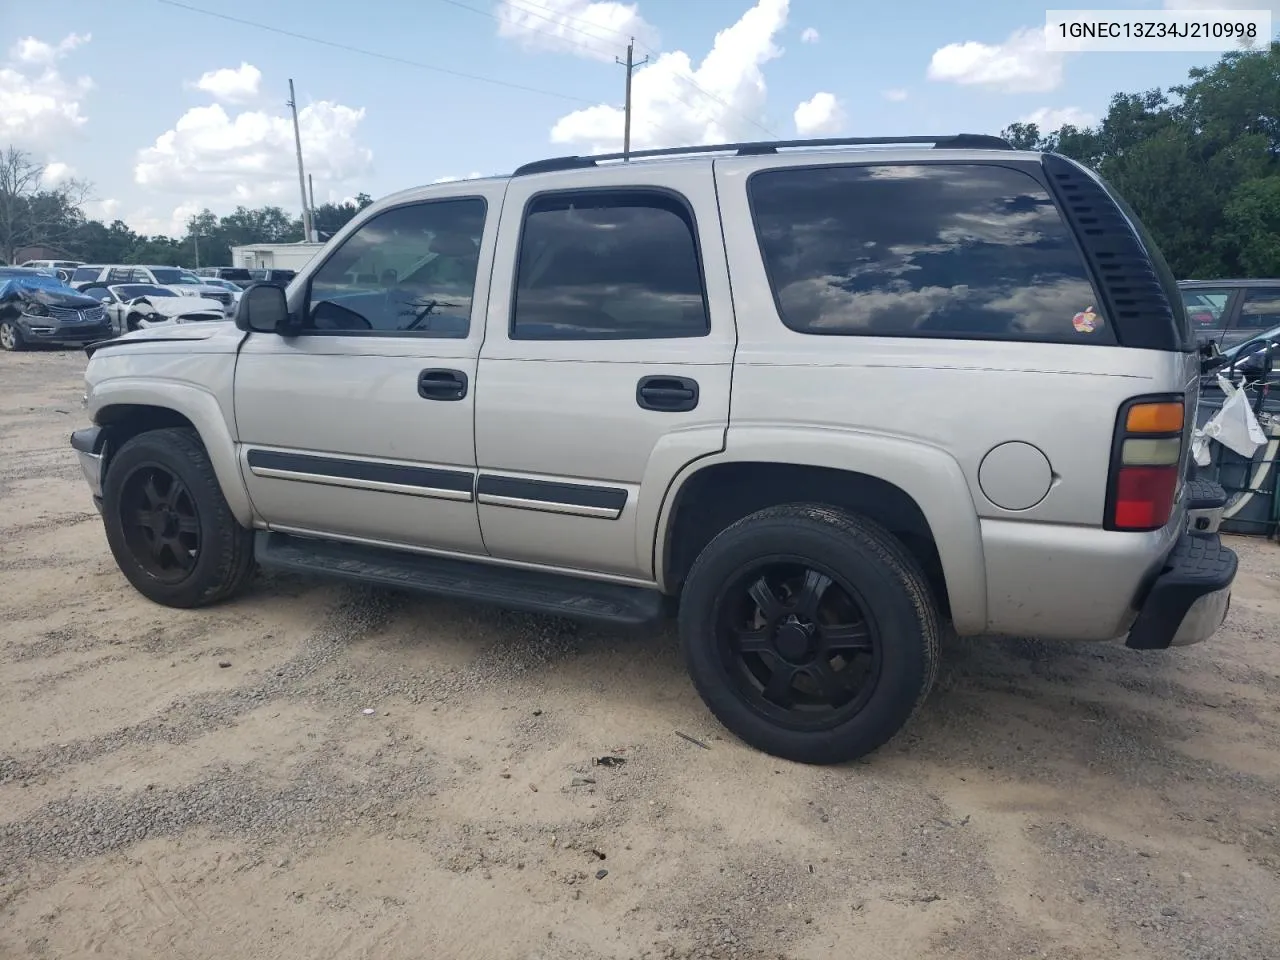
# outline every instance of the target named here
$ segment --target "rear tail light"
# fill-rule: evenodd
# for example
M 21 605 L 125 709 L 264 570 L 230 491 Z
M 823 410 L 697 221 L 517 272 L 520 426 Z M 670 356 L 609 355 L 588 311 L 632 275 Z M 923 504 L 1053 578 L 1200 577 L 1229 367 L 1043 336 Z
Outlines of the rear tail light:
M 1126 403 L 1120 412 L 1114 437 L 1107 511 L 1107 528 L 1112 530 L 1141 531 L 1158 530 L 1167 523 L 1172 513 L 1179 484 L 1185 414 L 1183 399 L 1155 398 L 1136 398 Z

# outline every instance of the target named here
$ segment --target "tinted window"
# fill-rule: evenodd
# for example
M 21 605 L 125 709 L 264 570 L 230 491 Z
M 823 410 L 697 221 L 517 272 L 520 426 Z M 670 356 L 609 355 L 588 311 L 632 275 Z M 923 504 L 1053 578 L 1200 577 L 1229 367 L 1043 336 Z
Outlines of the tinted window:
M 1030 176 L 1014 169 L 982 165 L 935 164 L 798 168 L 758 173 L 749 180 L 749 192 L 765 265 L 784 324 L 802 333 L 988 339 L 1114 344 L 1116 340 L 1090 282 L 1075 242 L 1048 193 Z
M 1263 330 L 1280 325 L 1280 288 L 1273 289 L 1252 289 L 1247 292 L 1242 303 L 1238 325 L 1241 329 Z
M 108 283 L 117 283 L 128 282 L 133 279 L 134 270 L 130 268 L 114 268 L 110 270 L 106 279 Z
M 101 271 L 101 267 L 82 267 L 76 269 L 72 275 L 71 282 L 88 282 L 97 280 Z
M 1229 290 L 1194 289 L 1182 291 L 1182 299 L 1193 331 L 1209 330 L 1222 330 L 1226 322 L 1226 310 L 1231 295 Z
M 107 288 L 103 287 L 88 287 L 82 291 L 83 295 L 99 300 L 108 299 L 115 299 Z
M 683 203 L 669 195 L 650 192 L 588 192 L 554 195 L 535 200 L 527 213 L 522 236 L 511 335 L 513 339 L 642 339 L 705 336 L 710 328 L 692 217 Z
M 116 286 L 115 291 L 123 300 L 129 300 L 141 297 L 176 297 L 180 295 L 170 290 L 150 284 L 131 284 Z
M 307 326 L 317 331 L 413 332 L 438 337 L 465 337 L 468 332 L 485 218 L 485 201 L 475 198 L 424 203 L 396 208 L 376 216 L 362 226 L 326 261 L 311 281 Z

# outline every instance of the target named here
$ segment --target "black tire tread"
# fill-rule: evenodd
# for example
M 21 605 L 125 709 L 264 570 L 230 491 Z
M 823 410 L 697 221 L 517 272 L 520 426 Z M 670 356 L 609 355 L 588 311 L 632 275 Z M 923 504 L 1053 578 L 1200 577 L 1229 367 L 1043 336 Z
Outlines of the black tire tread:
M 926 666 L 920 686 L 903 722 L 865 743 L 858 756 L 868 753 L 887 742 L 909 723 L 927 698 L 937 679 L 941 656 L 942 624 L 932 590 L 920 564 L 900 540 L 881 524 L 866 516 L 821 503 L 789 503 L 766 508 L 742 518 L 727 527 L 714 537 L 696 560 L 686 580 L 686 586 L 697 579 L 700 562 L 712 549 L 734 539 L 747 529 L 754 533 L 774 527 L 785 533 L 793 533 L 798 525 L 804 525 L 810 533 L 828 539 L 834 548 L 847 549 L 852 542 L 874 557 L 905 589 L 921 630 Z M 682 616 L 682 638 L 689 632 Z M 705 699 L 706 695 L 695 676 L 695 684 Z
M 239 592 L 251 578 L 254 568 L 253 533 L 239 524 L 224 496 L 207 452 L 196 431 L 189 428 L 163 428 L 139 434 L 127 441 L 113 457 L 113 462 L 133 447 L 154 444 L 162 446 L 171 454 L 181 459 L 195 472 L 206 489 L 200 505 L 202 512 L 212 506 L 214 526 L 221 534 L 212 544 L 207 536 L 202 539 L 202 550 L 217 549 L 220 555 L 214 568 L 219 575 L 193 593 L 176 592 L 163 601 L 166 605 L 181 608 L 196 608 L 216 604 Z

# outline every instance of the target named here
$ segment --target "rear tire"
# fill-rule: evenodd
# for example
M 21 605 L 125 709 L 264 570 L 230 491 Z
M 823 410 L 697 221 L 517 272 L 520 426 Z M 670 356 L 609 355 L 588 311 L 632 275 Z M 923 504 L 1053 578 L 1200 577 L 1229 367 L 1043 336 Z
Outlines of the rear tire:
M 818 504 L 791 504 L 758 511 L 723 530 L 700 554 L 686 579 L 679 616 L 680 635 L 688 669 L 700 696 L 722 724 L 746 743 L 769 754 L 797 762 L 827 764 L 848 761 L 870 753 L 898 733 L 924 701 L 935 680 L 939 661 L 940 622 L 931 591 L 918 563 L 894 535 L 867 518 Z
M 253 572 L 253 532 L 238 524 L 219 486 L 213 467 L 196 431 L 190 429 L 168 428 L 145 432 L 127 441 L 109 462 L 103 490 L 103 516 L 108 543 L 119 567 L 136 590 L 155 603 L 178 608 L 194 608 L 217 603 L 241 591 Z
M 26 345 L 19 327 L 13 320 L 1 320 L 0 325 L 0 349 L 9 352 L 17 352 L 25 349 Z

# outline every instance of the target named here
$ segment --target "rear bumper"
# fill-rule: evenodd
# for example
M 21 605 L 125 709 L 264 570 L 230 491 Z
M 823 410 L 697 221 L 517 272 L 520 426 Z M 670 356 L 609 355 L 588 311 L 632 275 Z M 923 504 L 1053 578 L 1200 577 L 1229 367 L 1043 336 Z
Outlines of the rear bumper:
M 101 510 L 103 470 L 106 448 L 106 433 L 101 427 L 90 427 L 73 432 L 70 439 L 71 445 L 76 454 L 85 479 L 88 484 L 96 506 Z
M 1229 609 L 1231 589 L 1238 566 L 1238 560 L 1234 552 L 1223 545 L 1216 534 L 1187 534 L 1180 538 L 1150 588 L 1126 639 L 1126 646 L 1136 649 L 1161 649 L 1198 643 L 1211 637 L 1223 622 Z

